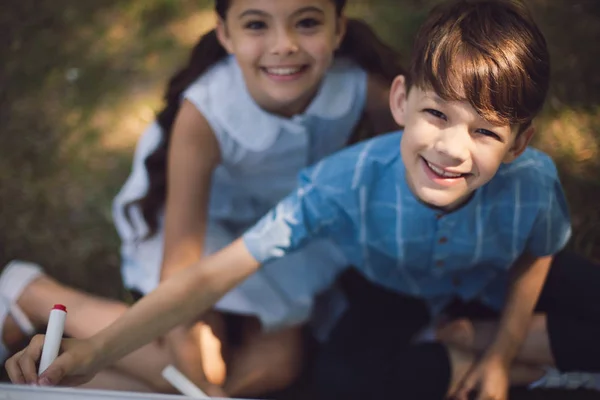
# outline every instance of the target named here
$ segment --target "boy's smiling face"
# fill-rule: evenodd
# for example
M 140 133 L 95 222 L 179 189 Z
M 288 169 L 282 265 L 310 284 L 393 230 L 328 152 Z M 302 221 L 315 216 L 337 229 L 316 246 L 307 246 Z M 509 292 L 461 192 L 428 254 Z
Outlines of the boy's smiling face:
M 407 182 L 414 195 L 426 204 L 449 211 L 455 209 L 468 200 L 473 192 L 493 178 L 501 164 L 513 161 L 525 150 L 533 134 L 532 127 L 517 135 L 518 128 L 507 125 L 500 126 L 492 124 L 480 116 L 468 101 L 447 101 L 442 99 L 432 90 L 414 86 L 406 93 L 404 77 L 399 77 L 393 82 L 390 98 L 392 112 L 397 122 L 405 127 L 401 142 L 401 153 L 406 172 Z

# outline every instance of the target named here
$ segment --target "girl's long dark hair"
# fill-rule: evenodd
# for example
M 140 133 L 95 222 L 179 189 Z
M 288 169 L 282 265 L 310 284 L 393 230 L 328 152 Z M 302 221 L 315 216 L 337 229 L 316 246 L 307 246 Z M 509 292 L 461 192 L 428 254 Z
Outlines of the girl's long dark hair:
M 157 120 L 162 132 L 162 138 L 158 146 L 145 160 L 145 166 L 149 179 L 149 186 L 145 196 L 126 205 L 125 214 L 129 217 L 130 207 L 138 204 L 148 228 L 147 238 L 153 236 L 159 228 L 159 213 L 165 203 L 167 187 L 167 157 L 173 124 L 180 107 L 181 95 L 187 88 L 212 66 L 226 57 L 227 53 L 218 41 L 215 29 L 202 36 L 193 49 L 187 65 L 170 79 L 164 98 L 166 105 L 157 115 Z M 390 84 L 397 75 L 405 75 L 398 53 L 380 40 L 371 28 L 365 22 L 350 18 L 347 23 L 347 30 L 337 54 L 351 59 L 369 73 L 379 77 Z M 224 21 L 230 5 L 230 0 L 215 0 L 215 11 Z M 335 3 L 337 14 L 341 15 L 347 0 L 331 0 Z M 374 135 L 373 133 L 367 134 L 362 133 L 360 140 Z M 356 135 L 352 135 L 351 142 L 357 141 Z

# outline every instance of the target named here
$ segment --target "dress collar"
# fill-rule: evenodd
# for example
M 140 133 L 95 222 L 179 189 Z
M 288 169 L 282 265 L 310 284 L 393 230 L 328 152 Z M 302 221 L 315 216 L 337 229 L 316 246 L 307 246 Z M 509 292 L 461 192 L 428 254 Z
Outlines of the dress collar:
M 246 148 L 256 151 L 264 150 L 269 147 L 275 142 L 283 127 L 289 127 L 292 131 L 294 125 L 302 124 L 308 119 L 316 119 L 333 120 L 342 118 L 351 111 L 357 85 L 348 81 L 350 70 L 358 68 L 348 60 L 342 59 L 336 60 L 327 72 L 315 97 L 304 112 L 290 118 L 286 118 L 270 113 L 259 107 L 249 93 L 238 64 L 233 55 L 225 60 L 224 72 L 227 74 L 220 79 L 209 83 L 214 98 L 222 100 L 222 105 L 214 105 L 213 109 L 219 122 L 232 137 Z

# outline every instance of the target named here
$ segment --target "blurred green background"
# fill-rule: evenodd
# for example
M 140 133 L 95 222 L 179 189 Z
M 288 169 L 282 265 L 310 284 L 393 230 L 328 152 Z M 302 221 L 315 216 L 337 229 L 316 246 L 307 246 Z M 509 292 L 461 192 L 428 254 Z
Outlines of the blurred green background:
M 57 0 L 6 0 L 0 18 L 0 241 L 0 266 L 14 257 L 39 262 L 52 275 L 65 282 L 98 294 L 114 297 L 123 296 L 119 275 L 118 239 L 111 222 L 111 201 L 129 172 L 133 149 L 137 139 L 160 106 L 162 91 L 170 75 L 186 60 L 188 51 L 200 35 L 215 24 L 211 1 L 189 0 Z M 600 258 L 600 77 L 597 62 L 600 58 L 600 0 L 528 0 L 547 37 L 553 57 L 553 84 L 546 108 L 538 123 L 537 146 L 551 154 L 558 164 L 571 206 L 575 234 L 570 246 L 596 259 Z M 371 23 L 384 39 L 408 57 L 413 34 L 433 0 L 351 0 L 348 12 Z

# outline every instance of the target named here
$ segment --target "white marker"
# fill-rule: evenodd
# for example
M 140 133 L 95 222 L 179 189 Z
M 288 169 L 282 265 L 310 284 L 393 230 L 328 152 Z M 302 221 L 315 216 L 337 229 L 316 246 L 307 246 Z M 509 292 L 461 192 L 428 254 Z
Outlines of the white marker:
M 196 398 L 208 399 L 209 397 L 199 388 L 195 385 L 184 375 L 177 369 L 173 365 L 169 365 L 162 371 L 162 375 L 167 381 L 184 395 L 189 397 Z
M 48 323 L 39 366 L 38 375 L 41 375 L 56 358 L 57 357 L 62 339 L 67 312 L 65 306 L 57 303 L 51 310 Z

